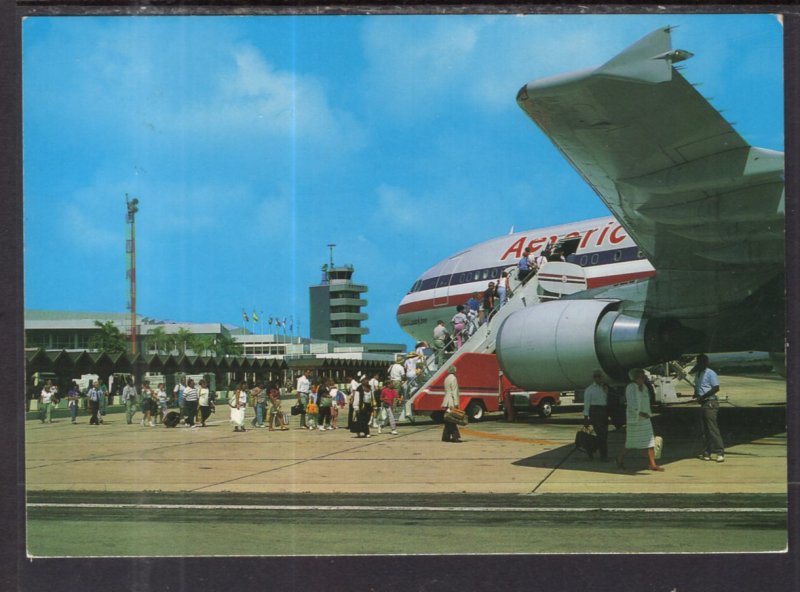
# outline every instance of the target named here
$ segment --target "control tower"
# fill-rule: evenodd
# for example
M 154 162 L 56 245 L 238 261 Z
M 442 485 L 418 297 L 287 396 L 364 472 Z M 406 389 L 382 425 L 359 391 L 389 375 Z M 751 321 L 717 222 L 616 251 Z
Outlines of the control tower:
M 315 339 L 335 341 L 344 344 L 361 344 L 361 337 L 370 331 L 361 325 L 369 316 L 361 310 L 367 305 L 367 300 L 360 296 L 369 289 L 366 285 L 353 283 L 352 278 L 354 271 L 353 265 L 333 265 L 332 244 L 331 249 L 331 259 L 329 264 L 322 265 L 321 284 L 309 287 L 310 317 L 310 338 Z

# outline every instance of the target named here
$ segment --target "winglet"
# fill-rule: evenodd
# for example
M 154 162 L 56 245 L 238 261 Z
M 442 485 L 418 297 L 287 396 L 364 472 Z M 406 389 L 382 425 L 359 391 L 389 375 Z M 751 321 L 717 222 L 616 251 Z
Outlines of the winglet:
M 599 75 L 648 83 L 657 83 L 669 81 L 672 77 L 672 64 L 690 58 L 694 54 L 681 50 L 672 50 L 671 43 L 670 27 L 664 27 L 651 33 L 629 47 L 596 70 L 595 74 Z

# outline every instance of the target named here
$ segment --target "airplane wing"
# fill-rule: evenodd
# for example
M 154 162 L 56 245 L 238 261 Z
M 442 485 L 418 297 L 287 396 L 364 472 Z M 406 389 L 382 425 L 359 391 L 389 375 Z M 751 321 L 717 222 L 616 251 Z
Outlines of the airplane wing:
M 672 50 L 670 28 L 662 28 L 648 35 L 599 68 L 533 81 L 518 91 L 517 102 L 596 191 L 660 274 L 717 274 L 750 269 L 762 279 L 782 269 L 784 254 L 784 153 L 751 147 L 672 65 L 693 56 L 684 50 Z

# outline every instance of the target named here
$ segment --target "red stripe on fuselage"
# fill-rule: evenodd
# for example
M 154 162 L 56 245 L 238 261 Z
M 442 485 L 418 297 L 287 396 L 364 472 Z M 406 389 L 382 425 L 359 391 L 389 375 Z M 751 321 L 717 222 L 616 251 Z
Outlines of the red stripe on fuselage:
M 476 292 L 483 292 L 479 290 L 475 290 L 464 294 L 454 294 L 446 299 L 447 304 L 439 306 L 434 306 L 432 298 L 399 305 L 397 313 L 399 315 L 427 310 L 446 309 L 451 308 L 464 303 Z M 606 276 L 600 276 L 593 278 L 587 278 L 587 289 L 590 289 L 628 282 L 654 276 L 656 271 L 648 271 Z M 480 282 L 481 286 L 487 282 Z M 436 300 L 443 300 L 443 298 L 439 298 Z M 429 292 L 433 292 L 432 288 Z

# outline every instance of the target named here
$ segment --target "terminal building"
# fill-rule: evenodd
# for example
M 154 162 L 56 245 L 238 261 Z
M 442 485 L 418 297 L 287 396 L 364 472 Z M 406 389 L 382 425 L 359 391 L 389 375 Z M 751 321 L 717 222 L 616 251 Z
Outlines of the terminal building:
M 296 375 L 306 369 L 340 381 L 357 371 L 382 374 L 405 348 L 404 344 L 380 343 L 362 343 L 361 338 L 369 330 L 361 324 L 368 316 L 360 310 L 367 303 L 360 296 L 368 287 L 352 283 L 353 266 L 324 267 L 324 283 L 310 288 L 311 337 L 307 338 L 275 333 L 261 334 L 231 324 L 179 322 L 155 319 L 140 315 L 135 316 L 138 357 L 132 357 L 130 340 L 132 319 L 130 313 L 119 313 L 25 310 L 26 382 L 38 371 L 49 371 L 59 368 L 73 379 L 76 370 L 89 368 L 103 350 L 102 336 L 110 326 L 120 331 L 123 346 L 113 353 L 115 368 L 137 367 L 151 371 L 153 366 L 195 369 L 205 367 L 222 373 L 234 368 L 237 372 L 228 372 L 230 380 L 252 379 L 277 380 L 289 386 Z M 105 369 L 111 366 L 107 355 L 102 361 Z

